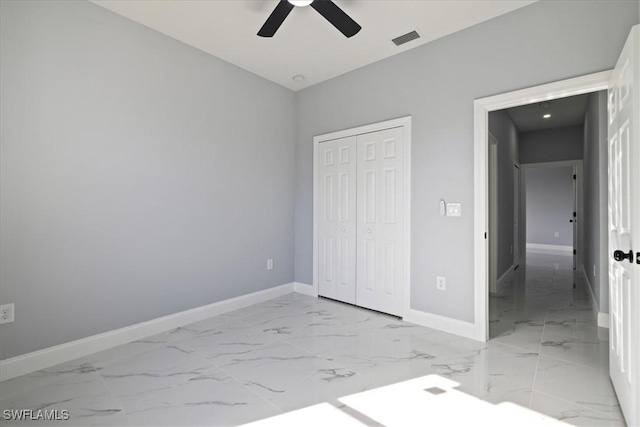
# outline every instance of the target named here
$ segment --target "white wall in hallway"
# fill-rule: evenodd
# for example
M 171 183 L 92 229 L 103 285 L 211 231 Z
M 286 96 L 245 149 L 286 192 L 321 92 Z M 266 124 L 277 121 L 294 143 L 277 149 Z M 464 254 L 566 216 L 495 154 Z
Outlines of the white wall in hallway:
M 489 113 L 489 130 L 497 139 L 498 160 L 497 167 L 498 207 L 497 212 L 498 220 L 497 229 L 498 251 L 497 278 L 501 277 L 507 270 L 513 266 L 514 257 L 513 253 L 514 237 L 514 164 L 519 162 L 519 139 L 518 132 L 507 111 L 502 110 Z
M 564 167 L 546 168 L 534 168 L 526 169 L 526 243 L 565 246 L 573 246 L 573 232 L 572 223 L 569 222 L 573 214 L 573 171 L 571 167 Z M 556 231 L 560 236 L 555 237 Z
M 535 163 L 542 163 L 556 161 L 578 160 L 583 158 L 583 129 L 582 125 L 578 125 L 534 131 L 524 132 L 519 134 L 520 161 L 522 164 Z
M 608 173 L 607 114 L 607 91 L 602 91 L 589 95 L 584 127 L 584 198 L 585 206 L 583 218 L 584 226 L 584 238 L 583 263 L 588 280 L 592 287 L 593 293 L 601 313 L 608 313 L 609 300 L 608 295 L 608 227 L 607 223 L 608 185 L 607 179 Z

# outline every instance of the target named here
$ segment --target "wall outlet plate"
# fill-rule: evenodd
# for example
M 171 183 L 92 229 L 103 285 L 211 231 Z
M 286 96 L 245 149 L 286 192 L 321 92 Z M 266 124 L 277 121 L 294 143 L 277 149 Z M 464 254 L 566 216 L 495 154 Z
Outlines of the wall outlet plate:
M 436 286 L 437 290 L 445 291 L 446 289 L 446 278 L 442 276 L 437 276 L 436 281 Z
M 556 238 L 559 237 L 560 233 L 556 231 L 554 234 L 554 235 Z
M 14 320 L 14 316 L 15 310 L 14 303 L 10 303 L 10 304 L 1 305 L 0 308 L 0 324 L 9 323 L 13 322 Z
M 267 270 L 272 270 L 273 268 L 273 259 L 268 259 L 267 262 Z

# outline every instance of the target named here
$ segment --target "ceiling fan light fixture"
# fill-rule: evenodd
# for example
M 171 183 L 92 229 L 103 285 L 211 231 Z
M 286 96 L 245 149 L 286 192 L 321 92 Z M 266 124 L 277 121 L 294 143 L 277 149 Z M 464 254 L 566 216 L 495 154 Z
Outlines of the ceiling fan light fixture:
M 314 0 L 287 0 L 289 3 L 295 6 L 302 7 L 310 5 L 313 1 Z

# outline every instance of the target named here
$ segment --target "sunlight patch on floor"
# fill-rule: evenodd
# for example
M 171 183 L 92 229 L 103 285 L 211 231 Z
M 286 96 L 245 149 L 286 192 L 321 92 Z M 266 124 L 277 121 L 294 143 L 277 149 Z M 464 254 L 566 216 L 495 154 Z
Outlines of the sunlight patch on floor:
M 495 405 L 455 389 L 461 384 L 437 375 L 425 376 L 343 397 L 334 402 L 326 402 L 245 425 L 248 427 L 341 426 L 349 427 L 368 426 L 402 427 L 431 425 L 444 426 L 469 426 L 489 424 L 493 427 L 534 426 L 569 426 L 567 424 L 510 402 L 506 402 Z

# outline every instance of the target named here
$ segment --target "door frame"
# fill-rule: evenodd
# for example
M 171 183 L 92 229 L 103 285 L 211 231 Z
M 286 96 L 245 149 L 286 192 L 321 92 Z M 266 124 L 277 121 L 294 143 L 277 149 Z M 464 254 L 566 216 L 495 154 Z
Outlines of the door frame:
M 499 204 L 498 195 L 498 179 L 497 175 L 498 155 L 498 141 L 494 134 L 489 131 L 488 136 L 489 143 L 488 172 L 489 179 L 488 183 L 489 199 L 489 203 L 488 210 L 494 215 L 489 215 L 488 229 L 489 247 L 489 281 L 488 285 L 490 293 L 496 293 L 498 289 L 497 284 L 498 280 L 498 276 L 497 272 L 498 268 L 498 230 L 497 232 L 498 217 L 497 213 Z
M 399 127 L 403 127 L 404 157 L 404 201 L 403 208 L 404 229 L 402 237 L 404 255 L 402 288 L 403 306 L 402 314 L 405 318 L 410 309 L 410 278 L 411 256 L 411 129 L 412 116 L 407 116 L 398 118 L 314 136 L 313 141 L 313 277 L 311 295 L 317 297 L 319 289 L 318 276 L 319 272 L 318 229 L 318 209 L 320 205 L 318 187 L 319 182 L 317 161 L 319 144 L 327 141 Z
M 566 167 L 571 167 L 575 168 L 577 189 L 576 194 L 576 214 L 578 221 L 576 240 L 578 241 L 575 248 L 577 252 L 577 262 L 580 263 L 582 252 L 582 247 L 584 240 L 583 218 L 584 206 L 583 169 L 583 159 L 577 160 L 558 161 L 535 163 L 521 164 L 521 183 L 520 187 L 521 195 L 520 209 L 521 209 L 520 219 L 523 230 L 520 231 L 521 243 L 520 248 L 526 253 L 526 172 L 530 169 Z M 576 273 L 581 271 L 582 265 L 576 264 Z
M 519 161 L 514 163 L 514 176 L 517 175 L 517 180 L 514 178 L 514 213 L 513 217 L 514 225 L 517 223 L 517 233 L 514 226 L 513 240 L 513 261 L 512 265 L 514 270 L 518 268 L 520 264 L 522 256 L 522 241 L 521 237 L 522 233 L 522 218 L 523 214 L 522 207 L 522 169 Z
M 532 87 L 474 100 L 474 290 L 474 339 L 484 342 L 488 340 L 488 301 L 488 256 L 489 252 L 487 235 L 489 218 L 488 207 L 488 122 L 489 112 L 523 105 L 609 89 L 609 83 L 612 70 L 601 72 Z

